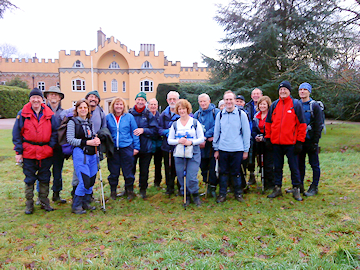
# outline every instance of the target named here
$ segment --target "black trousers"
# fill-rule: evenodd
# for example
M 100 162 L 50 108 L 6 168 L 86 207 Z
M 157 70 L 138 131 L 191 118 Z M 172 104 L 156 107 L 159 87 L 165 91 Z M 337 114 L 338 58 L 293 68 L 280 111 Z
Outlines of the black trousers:
M 160 148 L 154 153 L 153 153 L 155 169 L 155 174 L 154 185 L 158 185 L 158 187 L 161 183 L 162 179 L 161 169 L 162 165 L 162 160 L 163 154 L 161 148 Z
M 176 173 L 174 157 L 172 152 L 164 151 L 163 152 L 164 161 L 165 173 L 165 177 L 166 181 L 167 189 L 168 192 L 172 193 L 174 192 L 175 182 Z M 177 182 L 177 186 L 179 190 L 180 189 L 180 185 L 178 180 Z
M 135 176 L 137 160 L 139 160 L 139 186 L 140 190 L 146 190 L 148 186 L 148 179 L 150 162 L 151 162 L 152 153 L 139 153 L 135 156 L 134 161 L 133 173 Z

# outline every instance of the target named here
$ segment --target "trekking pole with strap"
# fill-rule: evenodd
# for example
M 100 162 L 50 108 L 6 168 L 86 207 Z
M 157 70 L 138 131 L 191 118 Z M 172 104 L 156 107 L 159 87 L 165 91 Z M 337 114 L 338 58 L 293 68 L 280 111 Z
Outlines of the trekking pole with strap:
M 264 171 L 264 146 L 262 142 L 261 145 L 261 150 L 260 161 L 261 175 L 262 189 L 262 193 L 264 193 L 265 189 L 264 184 L 265 186 Z
M 186 164 L 185 151 L 185 147 L 186 147 L 184 144 L 184 199 L 183 204 L 185 211 L 187 206 L 186 201 L 186 195 L 187 197 L 186 192 L 187 194 L 186 189 Z
M 101 169 L 100 164 L 100 158 L 97 146 L 95 146 L 95 149 L 97 158 L 97 162 L 99 174 L 101 189 L 101 196 L 102 194 L 101 203 L 104 214 L 106 211 L 105 202 L 104 193 L 102 177 Z

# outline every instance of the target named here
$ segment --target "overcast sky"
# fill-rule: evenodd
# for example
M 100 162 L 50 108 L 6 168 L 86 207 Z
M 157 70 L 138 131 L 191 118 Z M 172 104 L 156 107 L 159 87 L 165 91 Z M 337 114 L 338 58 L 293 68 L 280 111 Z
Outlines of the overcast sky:
M 6 43 L 16 46 L 19 52 L 32 57 L 36 52 L 37 58 L 58 59 L 58 51 L 63 50 L 85 50 L 89 52 L 97 47 L 97 30 L 101 28 L 108 38 L 112 36 L 137 54 L 140 49 L 140 44 L 155 44 L 155 52 L 164 51 L 169 61 L 181 61 L 182 66 L 191 66 L 194 62 L 198 62 L 200 66 L 204 66 L 201 58 L 201 54 L 213 57 L 217 57 L 217 51 L 222 45 L 218 43 L 225 35 L 222 28 L 213 20 L 218 9 L 217 4 L 227 5 L 230 0 L 133 0 L 105 0 L 101 1 L 87 0 L 63 0 L 59 1 L 41 0 L 11 0 L 19 9 L 5 12 L 4 18 L 0 20 L 0 44 Z

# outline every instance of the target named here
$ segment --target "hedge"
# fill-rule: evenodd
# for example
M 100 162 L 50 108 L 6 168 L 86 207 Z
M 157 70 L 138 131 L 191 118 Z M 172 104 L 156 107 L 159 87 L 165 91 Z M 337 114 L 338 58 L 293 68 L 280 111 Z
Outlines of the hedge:
M 30 90 L 17 87 L 13 86 L 8 86 L 0 85 L 0 118 L 15 118 L 19 110 L 21 110 L 24 105 L 28 102 L 29 102 L 29 96 Z
M 264 95 L 268 95 L 273 101 L 278 99 L 278 86 L 281 81 L 287 79 L 291 81 L 292 87 L 291 95 L 295 98 L 299 98 L 298 91 L 298 87 L 302 81 L 310 81 L 312 86 L 312 92 L 311 97 L 316 100 L 321 100 L 325 106 L 325 114 L 326 118 L 355 121 L 360 121 L 360 89 L 356 86 L 344 83 L 342 84 L 336 83 L 322 79 L 308 79 L 304 76 L 301 78 L 297 78 L 294 73 L 292 79 L 285 77 L 279 79 L 279 81 L 273 81 L 258 87 L 262 90 Z M 194 113 L 199 108 L 197 98 L 202 93 L 207 93 L 210 97 L 212 102 L 217 106 L 218 102 L 222 99 L 224 91 L 229 90 L 224 84 L 196 83 L 185 83 L 181 84 L 177 83 L 171 84 L 159 84 L 157 91 L 157 99 L 163 111 L 167 107 L 166 97 L 167 93 L 172 90 L 179 92 L 181 98 L 185 98 L 192 104 Z M 250 100 L 251 91 L 257 86 L 251 85 L 247 85 L 236 89 L 230 89 L 236 94 L 241 94 L 245 97 L 246 101 Z

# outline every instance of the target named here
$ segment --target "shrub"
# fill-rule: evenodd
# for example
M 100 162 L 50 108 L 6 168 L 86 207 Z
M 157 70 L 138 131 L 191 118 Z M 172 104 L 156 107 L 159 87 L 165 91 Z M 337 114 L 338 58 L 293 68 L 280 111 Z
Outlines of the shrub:
M 27 90 L 22 88 L 11 86 L 7 86 L 1 85 L 0 88 L 0 117 L 5 118 L 15 118 L 19 110 L 21 110 L 24 105 L 29 101 L 29 94 L 30 90 Z
M 15 77 L 15 78 L 7 82 L 6 83 L 7 86 L 15 86 L 25 89 L 29 89 L 27 82 L 23 81 L 18 77 Z

